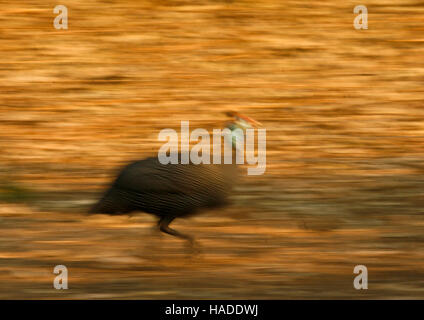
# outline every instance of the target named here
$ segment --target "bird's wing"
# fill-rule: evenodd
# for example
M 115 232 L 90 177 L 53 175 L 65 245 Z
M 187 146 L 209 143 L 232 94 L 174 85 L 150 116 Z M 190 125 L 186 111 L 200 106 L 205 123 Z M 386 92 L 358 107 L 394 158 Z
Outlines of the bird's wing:
M 113 186 L 123 189 L 135 191 L 139 193 L 176 193 L 180 194 L 207 193 L 213 192 L 227 187 L 228 182 L 221 167 L 214 165 L 175 164 L 162 165 L 156 158 L 150 158 L 132 163 L 123 169 L 116 180 Z

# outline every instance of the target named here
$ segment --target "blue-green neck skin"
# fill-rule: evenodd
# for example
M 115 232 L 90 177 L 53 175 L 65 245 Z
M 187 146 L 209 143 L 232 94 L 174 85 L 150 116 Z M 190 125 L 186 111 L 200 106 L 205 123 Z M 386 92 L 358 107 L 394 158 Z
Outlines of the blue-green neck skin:
M 244 141 L 244 133 L 245 129 L 244 126 L 241 126 L 235 123 L 230 123 L 227 127 L 231 132 L 231 139 L 232 147 L 235 151 L 238 148 L 237 143 L 238 138 L 241 140 L 239 141 Z

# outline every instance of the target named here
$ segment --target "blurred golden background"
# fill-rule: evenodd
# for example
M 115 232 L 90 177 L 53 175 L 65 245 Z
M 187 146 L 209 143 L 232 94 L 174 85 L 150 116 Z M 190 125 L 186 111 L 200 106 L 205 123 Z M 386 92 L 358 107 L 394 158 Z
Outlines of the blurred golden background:
M 71 298 L 159 299 L 250 298 L 270 299 L 293 298 L 424 298 L 423 142 L 424 56 L 424 1 L 415 0 L 331 1 L 225 0 L 143 0 L 99 1 L 64 0 L 58 1 L 0 1 L 0 151 L 0 299 Z M 244 113 L 263 123 L 267 131 L 267 170 L 264 176 L 247 176 L 234 193 L 232 206 L 175 222 L 175 228 L 197 236 L 203 252 L 195 257 L 187 252 L 183 241 L 154 231 L 155 219 L 148 215 L 124 216 L 88 215 L 84 214 L 124 163 L 156 154 L 161 144 L 156 137 L 163 127 L 179 130 L 180 120 L 189 120 L 191 127 L 219 128 L 229 108 Z M 69 267 L 69 290 L 53 289 L 53 267 L 60 264 Z M 353 288 L 354 265 L 368 266 L 369 290 L 358 291 Z M 53 8 L 60 3 L 69 9 L 69 30 L 55 30 Z M 369 30 L 354 30 L 354 6 L 367 5 Z

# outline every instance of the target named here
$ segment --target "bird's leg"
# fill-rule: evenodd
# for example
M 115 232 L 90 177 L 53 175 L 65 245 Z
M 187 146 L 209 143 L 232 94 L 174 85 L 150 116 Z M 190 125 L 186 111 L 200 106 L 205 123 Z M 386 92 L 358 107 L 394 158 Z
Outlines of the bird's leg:
M 163 216 L 158 223 L 160 231 L 180 238 L 188 240 L 192 248 L 195 244 L 195 243 L 194 239 L 190 236 L 179 232 L 169 227 L 169 225 L 175 218 L 176 217 L 168 216 Z

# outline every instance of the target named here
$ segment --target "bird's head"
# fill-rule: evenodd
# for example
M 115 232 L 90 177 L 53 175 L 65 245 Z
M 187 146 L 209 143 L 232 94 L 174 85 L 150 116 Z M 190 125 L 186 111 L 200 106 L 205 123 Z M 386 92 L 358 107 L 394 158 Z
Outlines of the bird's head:
M 249 117 L 234 111 L 228 111 L 224 113 L 232 119 L 227 123 L 226 128 L 231 129 L 232 144 L 235 149 L 237 140 L 237 139 L 241 138 L 240 136 L 245 133 L 246 130 L 255 128 L 262 127 L 261 123 Z
M 230 128 L 231 130 L 230 125 L 234 125 L 241 129 L 246 130 L 245 129 L 262 127 L 261 123 L 247 116 L 234 111 L 228 111 L 225 113 L 228 117 L 232 118 L 231 122 L 226 126 Z

